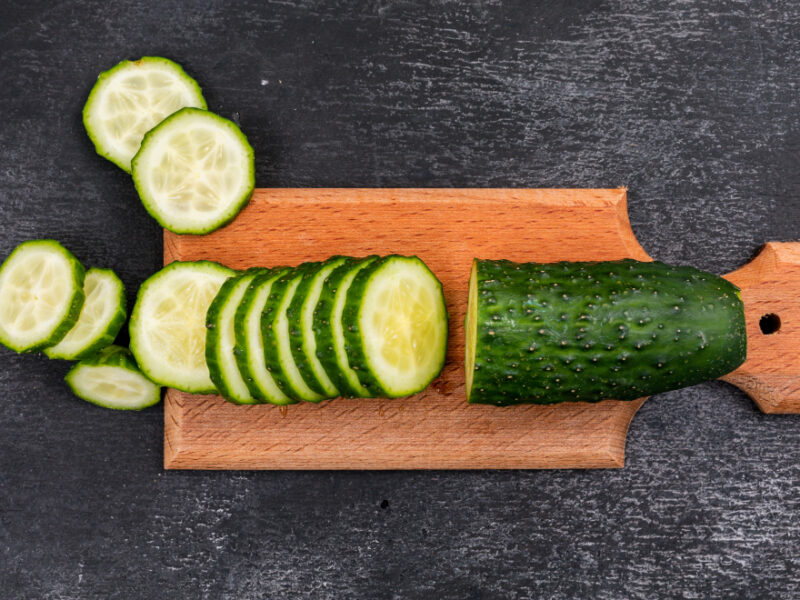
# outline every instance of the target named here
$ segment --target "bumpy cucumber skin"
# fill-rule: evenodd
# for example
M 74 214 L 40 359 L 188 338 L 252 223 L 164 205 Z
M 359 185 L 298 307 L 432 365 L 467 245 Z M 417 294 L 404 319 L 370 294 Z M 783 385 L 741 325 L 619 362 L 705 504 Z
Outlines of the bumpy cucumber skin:
M 42 239 L 23 242 L 18 245 L 0 266 L 0 271 L 19 252 L 26 248 L 34 246 L 41 246 L 56 250 L 67 258 L 72 267 L 74 289 L 68 311 L 62 320 L 54 329 L 48 338 L 32 345 L 26 346 L 18 346 L 0 332 L 0 343 L 12 350 L 21 353 L 30 353 L 39 351 L 56 344 L 62 340 L 77 321 L 81 311 L 85 297 L 83 290 L 83 286 L 85 275 L 85 269 L 77 258 L 57 241 L 52 239 Z
M 254 151 L 246 136 L 234 122 L 204 109 L 186 107 L 175 112 L 145 134 L 139 150 L 131 162 L 131 172 L 135 188 L 145 209 L 163 228 L 178 234 L 184 234 L 205 235 L 223 227 L 233 221 L 251 198 L 255 185 L 255 168 Z M 205 227 L 200 228 L 175 226 L 165 222 L 159 213 L 158 209 L 143 190 L 137 174 L 137 166 L 141 155 L 146 149 L 148 140 L 153 136 L 157 136 L 162 129 L 167 127 L 175 120 L 182 118 L 188 114 L 203 114 L 208 115 L 236 131 L 240 140 L 245 147 L 249 179 L 247 189 L 240 199 L 232 204 L 227 215 Z
M 252 308 L 252 302 L 258 289 L 265 281 L 277 279 L 288 271 L 288 267 L 276 267 L 271 269 L 257 268 L 251 269 L 259 273 L 250 284 L 236 312 L 234 324 L 236 343 L 234 350 L 235 357 L 242 376 L 252 396 L 263 403 L 282 405 L 297 403 L 297 400 L 289 399 L 288 401 L 273 397 L 265 397 L 263 392 L 255 382 L 248 359 L 246 342 L 247 336 L 245 322 L 246 316 Z
M 746 335 L 743 305 L 736 286 L 721 278 L 690 267 L 676 267 L 657 262 L 622 261 L 585 263 L 518 264 L 508 261 L 476 260 L 478 293 L 476 350 L 472 389 L 467 391 L 469 402 L 502 405 L 525 403 L 548 404 L 567 401 L 595 402 L 605 399 L 629 400 L 714 379 L 733 370 L 746 359 Z
M 353 387 L 338 366 L 334 345 L 333 333 L 331 325 L 331 316 L 333 311 L 335 297 L 341 282 L 353 268 L 357 268 L 364 261 L 373 261 L 377 259 L 376 254 L 361 259 L 357 258 L 350 258 L 330 274 L 324 283 L 318 304 L 314 312 L 314 332 L 317 344 L 316 354 L 327 374 L 343 397 L 355 398 L 368 396 L 364 392 Z
M 356 276 L 348 291 L 342 318 L 343 329 L 346 343 L 346 350 L 351 368 L 357 371 L 361 383 L 373 396 L 396 397 L 400 396 L 393 394 L 382 385 L 371 367 L 366 355 L 359 325 L 360 319 L 360 310 L 363 304 L 362 300 L 372 276 L 382 268 L 386 263 L 398 258 L 415 260 L 428 271 L 433 279 L 438 282 L 437 278 L 423 261 L 417 257 L 407 257 L 396 255 L 388 255 L 377 260 L 360 271 Z M 412 395 L 425 389 L 440 373 L 445 364 L 446 352 L 441 355 L 441 361 L 433 376 L 418 388 L 403 394 L 402 396 Z M 445 302 L 440 281 L 439 288 L 442 306 Z M 445 308 L 445 327 L 447 327 L 447 312 Z M 444 338 L 447 339 L 447 331 Z
M 221 368 L 218 344 L 220 333 L 220 314 L 229 302 L 231 295 L 240 284 L 243 277 L 251 279 L 257 275 L 251 271 L 247 271 L 225 281 L 209 307 L 206 316 L 206 361 L 211 379 L 220 394 L 228 401 L 235 404 L 253 404 L 258 403 L 254 397 L 244 398 L 231 388 Z
M 272 325 L 278 316 L 278 310 L 284 299 L 290 285 L 296 278 L 301 277 L 309 270 L 317 267 L 318 263 L 304 263 L 289 271 L 274 282 L 263 311 L 261 323 L 265 357 L 268 370 L 279 388 L 288 396 L 296 400 L 309 401 L 319 401 L 315 398 L 304 397 L 292 384 L 288 376 L 281 365 L 278 340 Z
M 109 366 L 134 371 L 146 379 L 145 375 L 140 371 L 130 351 L 126 348 L 115 345 L 109 345 L 93 355 L 83 359 L 72 367 L 65 377 L 65 381 L 75 395 L 83 400 L 104 408 L 111 408 L 83 395 L 73 382 L 72 377 L 78 374 L 82 368 L 87 367 Z M 134 407 L 114 407 L 115 410 L 133 410 L 137 411 L 157 404 L 161 399 L 161 387 L 157 387 L 157 391 L 147 403 Z
M 334 262 L 347 259 L 340 256 L 334 256 L 327 260 L 304 272 L 291 303 L 287 310 L 287 317 L 289 321 L 289 331 L 292 354 L 296 364 L 304 380 L 311 389 L 323 396 L 330 396 L 320 382 L 309 362 L 304 346 L 304 339 L 301 318 L 307 294 L 319 271 Z
M 131 174 L 131 163 L 123 163 L 114 158 L 103 148 L 95 137 L 90 119 L 91 108 L 100 92 L 106 79 L 113 77 L 117 71 L 125 69 L 134 64 L 160 62 L 173 68 L 184 76 L 186 82 L 195 89 L 201 109 L 207 109 L 207 105 L 199 85 L 180 65 L 168 59 L 161 57 L 145 56 L 135 61 L 123 60 L 113 67 L 99 74 L 83 108 L 82 115 L 83 124 L 88 136 L 92 142 L 98 155 L 110 161 L 128 173 Z
M 117 299 L 118 305 L 122 309 L 116 312 L 100 337 L 78 353 L 69 355 L 55 352 L 52 351 L 55 345 L 44 349 L 44 353 L 51 359 L 76 360 L 80 360 L 92 356 L 104 348 L 112 344 L 116 338 L 127 318 L 127 299 L 124 285 L 114 271 L 110 269 L 92 268 L 91 271 L 97 271 L 102 272 L 113 278 L 118 285 L 119 291 Z
M 138 363 L 143 363 L 139 356 L 142 351 L 138 348 L 136 331 L 139 323 L 138 306 L 140 302 L 150 285 L 154 284 L 160 278 L 174 269 L 178 269 L 185 265 L 199 266 L 211 270 L 215 270 L 228 275 L 228 278 L 237 276 L 237 272 L 217 262 L 205 260 L 198 261 L 175 261 L 167 265 L 144 281 L 137 292 L 137 297 L 128 324 L 130 343 L 130 350 Z M 216 387 L 180 387 L 167 383 L 157 381 L 142 368 L 140 368 L 147 378 L 160 385 L 166 385 L 187 393 L 204 394 L 213 394 L 217 393 Z

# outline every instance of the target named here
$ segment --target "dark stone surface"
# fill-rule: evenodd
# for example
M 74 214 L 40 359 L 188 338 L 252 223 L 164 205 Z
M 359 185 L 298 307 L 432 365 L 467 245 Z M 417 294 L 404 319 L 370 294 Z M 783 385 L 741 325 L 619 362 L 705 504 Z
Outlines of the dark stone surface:
M 657 258 L 724 272 L 744 263 L 763 241 L 800 238 L 800 130 L 800 6 L 791 0 L 724 2 L 575 1 L 546 3 L 474 1 L 268 2 L 84 1 L 4 0 L 0 10 L 0 255 L 28 238 L 57 237 L 87 263 L 117 269 L 133 295 L 137 285 L 160 265 L 160 230 L 142 209 L 127 175 L 95 155 L 81 126 L 80 110 L 96 74 L 121 59 L 154 53 L 178 60 L 200 81 L 212 109 L 239 120 L 256 150 L 259 186 L 629 186 L 632 222 L 645 248 Z M 72 398 L 62 381 L 68 365 L 2 351 L 0 375 L 0 599 L 253 598 L 797 598 L 800 594 L 800 417 L 763 416 L 740 391 L 718 382 L 652 398 L 633 420 L 625 469 L 617 471 L 318 473 L 166 472 L 162 471 L 162 408 L 127 415 L 102 410 Z

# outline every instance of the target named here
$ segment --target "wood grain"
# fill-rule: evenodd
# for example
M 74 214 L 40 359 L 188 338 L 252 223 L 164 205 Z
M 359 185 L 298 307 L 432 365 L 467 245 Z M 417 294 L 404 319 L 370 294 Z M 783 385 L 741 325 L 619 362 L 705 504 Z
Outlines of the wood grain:
M 294 265 L 307 260 L 322 260 L 334 254 L 416 254 L 422 258 L 442 281 L 451 320 L 447 363 L 441 376 L 423 393 L 404 399 L 338 399 L 313 405 L 239 407 L 214 396 L 194 396 L 169 389 L 165 402 L 165 469 L 425 469 L 576 468 L 622 467 L 628 424 L 644 400 L 501 408 L 467 405 L 464 398 L 463 347 L 468 274 L 472 258 L 504 258 L 519 261 L 650 259 L 636 240 L 628 222 L 626 190 L 438 189 L 258 189 L 247 207 L 231 225 L 208 236 L 181 236 L 164 232 L 165 264 L 177 260 L 211 259 L 239 269 L 255 266 Z M 727 380 L 743 387 L 765 409 L 800 410 L 800 403 L 787 405 L 782 393 L 789 389 L 797 397 L 798 368 L 768 371 L 762 368 L 770 347 L 759 339 L 750 360 Z M 745 288 L 743 298 L 755 307 L 748 311 L 748 334 L 755 337 L 761 312 L 766 309 L 771 265 L 784 264 L 766 254 L 761 267 L 736 271 L 730 277 Z M 780 331 L 780 340 L 793 341 L 789 328 Z M 784 310 L 784 305 L 769 303 L 770 310 Z

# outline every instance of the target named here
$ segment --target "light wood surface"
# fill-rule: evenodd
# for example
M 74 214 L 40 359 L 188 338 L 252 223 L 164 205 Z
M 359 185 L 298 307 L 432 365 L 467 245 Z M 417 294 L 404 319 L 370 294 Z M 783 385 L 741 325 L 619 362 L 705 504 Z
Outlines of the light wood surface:
M 404 399 L 343 399 L 285 407 L 232 405 L 215 396 L 197 396 L 169 390 L 165 401 L 165 467 L 169 469 L 423 469 L 590 468 L 623 466 L 627 426 L 644 399 L 631 402 L 569 403 L 552 406 L 523 406 L 506 408 L 467 405 L 464 395 L 463 358 L 463 324 L 471 258 L 504 258 L 519 261 L 650 259 L 634 237 L 627 216 L 626 190 L 444 189 L 258 189 L 247 207 L 231 225 L 208 236 L 181 236 L 164 232 L 165 261 L 211 259 L 238 269 L 254 266 L 294 265 L 307 260 L 322 260 L 334 254 L 418 254 L 443 283 L 450 319 L 449 359 L 441 376 L 423 393 Z M 788 317 L 778 333 L 764 337 L 757 322 L 764 312 L 786 312 L 791 306 L 790 290 L 798 288 L 798 251 L 793 244 L 770 244 L 755 262 L 730 275 L 743 289 L 751 347 L 747 364 L 726 378 L 751 394 L 765 411 L 800 412 L 800 360 L 774 354 L 774 348 L 797 347 L 797 332 Z

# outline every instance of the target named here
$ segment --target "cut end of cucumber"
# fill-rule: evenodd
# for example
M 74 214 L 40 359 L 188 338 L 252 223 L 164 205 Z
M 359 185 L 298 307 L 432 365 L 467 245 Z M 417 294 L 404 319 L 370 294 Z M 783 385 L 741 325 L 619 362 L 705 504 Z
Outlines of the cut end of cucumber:
M 465 325 L 465 378 L 466 384 L 465 388 L 467 401 L 469 402 L 472 388 L 477 340 L 477 307 L 478 303 L 477 290 L 477 262 L 473 261 L 469 282 L 468 303 L 467 313 Z
M 207 108 L 199 86 L 177 63 L 163 57 L 144 57 L 135 61 L 124 60 L 100 75 L 89 96 L 83 110 L 84 126 L 98 153 L 126 171 L 131 172 L 131 160 L 138 151 L 146 133 L 171 114 L 184 107 Z
M 210 112 L 194 108 L 184 108 L 163 121 L 146 135 L 132 163 L 132 172 L 135 186 L 146 209 L 165 228 L 178 234 L 206 234 L 219 228 L 233 220 L 249 199 L 254 189 L 254 156 L 252 148 L 236 124 Z
M 84 268 L 70 252 L 54 240 L 35 240 L 21 243 L 5 261 L 0 268 L 0 343 L 18 352 L 33 351 L 59 342 L 73 326 L 78 319 L 84 300 L 83 286 L 84 278 Z
M 233 270 L 210 261 L 174 262 L 151 277 L 140 288 L 130 322 L 131 349 L 142 371 L 154 382 L 192 393 L 214 393 L 216 389 L 211 380 L 206 362 L 206 316 L 208 308 L 224 281 L 236 274 Z
M 65 380 L 75 395 L 89 402 L 102 407 L 119 410 L 139 410 L 157 404 L 160 400 L 160 387 L 149 380 L 140 372 L 127 349 L 116 346 L 109 346 L 97 355 L 81 361 L 70 370 Z

